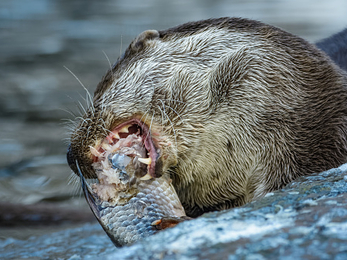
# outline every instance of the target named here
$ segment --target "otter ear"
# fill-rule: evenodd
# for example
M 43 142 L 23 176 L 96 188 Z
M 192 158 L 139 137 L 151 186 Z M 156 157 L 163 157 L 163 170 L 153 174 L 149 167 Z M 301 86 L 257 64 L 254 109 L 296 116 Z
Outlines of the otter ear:
M 138 51 L 147 46 L 149 40 L 153 40 L 159 38 L 159 32 L 156 30 L 147 30 L 138 35 L 136 39 L 131 43 L 131 49 L 135 51 Z

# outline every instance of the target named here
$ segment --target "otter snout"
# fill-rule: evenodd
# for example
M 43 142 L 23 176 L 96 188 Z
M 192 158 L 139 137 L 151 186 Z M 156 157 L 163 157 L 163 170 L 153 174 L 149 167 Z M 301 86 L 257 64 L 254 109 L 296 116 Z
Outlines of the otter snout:
M 73 153 L 72 152 L 71 148 L 71 144 L 69 144 L 69 148 L 68 146 L 66 157 L 67 155 L 67 160 L 68 164 L 72 171 L 76 173 L 77 175 L 77 169 L 75 157 Z

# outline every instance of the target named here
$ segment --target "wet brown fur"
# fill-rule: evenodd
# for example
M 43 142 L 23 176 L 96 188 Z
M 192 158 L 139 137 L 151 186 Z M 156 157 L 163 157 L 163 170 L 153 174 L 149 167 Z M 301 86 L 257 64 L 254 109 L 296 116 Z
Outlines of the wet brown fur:
M 175 188 L 188 216 L 197 216 L 207 211 L 224 209 L 241 205 L 283 186 L 299 176 L 322 171 L 347 162 L 347 76 L 327 56 L 311 44 L 300 38 L 274 27 L 250 20 L 237 18 L 221 18 L 189 23 L 163 31 L 146 31 L 138 36 L 100 82 L 94 94 L 93 104 L 71 137 L 70 161 L 78 160 L 85 175 L 92 177 L 90 146 L 95 146 L 117 125 L 134 117 L 141 119 L 156 133 L 160 135 L 159 145 L 162 152 L 158 162 L 162 167 L 158 175 L 170 173 Z

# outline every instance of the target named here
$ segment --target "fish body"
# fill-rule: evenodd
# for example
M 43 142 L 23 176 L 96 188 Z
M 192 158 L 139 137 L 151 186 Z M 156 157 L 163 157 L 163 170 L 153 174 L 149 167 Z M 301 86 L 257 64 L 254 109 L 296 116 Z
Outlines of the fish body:
M 138 187 L 139 192 L 124 205 L 120 206 L 111 206 L 108 202 L 104 202 L 99 205 L 99 210 L 97 218 L 113 242 L 117 246 L 121 246 L 132 243 L 138 240 L 153 234 L 159 230 L 152 223 L 165 217 L 176 217 L 186 216 L 172 185 L 163 176 L 162 178 L 154 179 L 142 182 Z
M 86 181 L 78 166 L 78 168 L 84 194 L 89 205 L 97 219 L 114 244 L 119 247 L 130 244 L 150 235 L 155 234 L 162 227 L 154 223 L 160 223 L 164 218 L 169 224 L 176 224 L 184 219 L 186 215 L 169 177 L 166 174 L 159 178 L 152 178 L 148 180 L 137 178 L 134 174 L 133 160 L 129 160 L 130 157 L 117 154 L 111 154 L 111 156 L 102 156 L 105 163 L 97 164 L 95 168 L 98 172 L 99 179 L 99 183 L 94 183 L 91 187 Z

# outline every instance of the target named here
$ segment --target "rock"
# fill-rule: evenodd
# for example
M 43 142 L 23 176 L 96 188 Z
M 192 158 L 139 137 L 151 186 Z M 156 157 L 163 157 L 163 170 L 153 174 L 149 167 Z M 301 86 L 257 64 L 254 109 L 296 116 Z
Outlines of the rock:
M 239 208 L 218 212 L 209 213 L 193 220 L 184 222 L 171 229 L 167 229 L 130 246 L 119 248 L 115 248 L 100 228 L 94 225 L 86 225 L 82 227 L 59 232 L 23 241 L 8 239 L 0 242 L 0 259 L 26 255 L 27 257 L 50 258 L 91 259 L 95 258 L 112 259 L 258 259 L 318 259 L 347 259 L 347 163 L 341 167 L 317 174 L 299 178 L 281 190 L 270 193 L 263 198 Z

